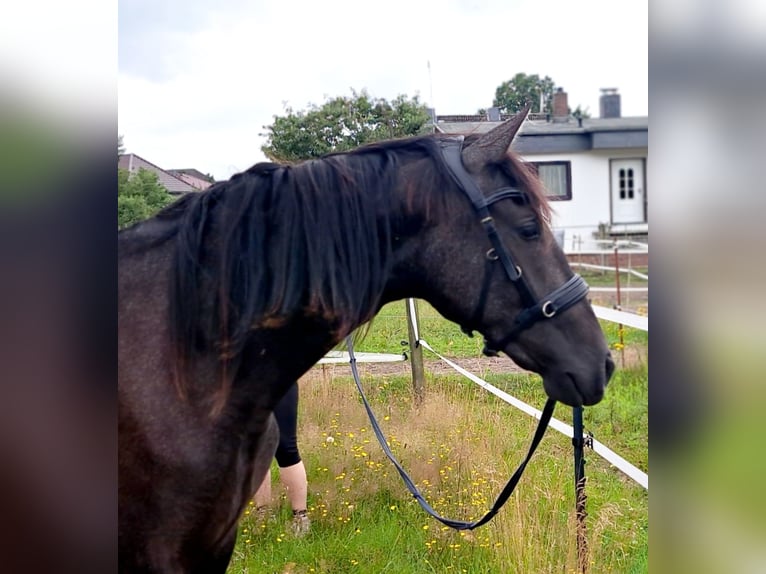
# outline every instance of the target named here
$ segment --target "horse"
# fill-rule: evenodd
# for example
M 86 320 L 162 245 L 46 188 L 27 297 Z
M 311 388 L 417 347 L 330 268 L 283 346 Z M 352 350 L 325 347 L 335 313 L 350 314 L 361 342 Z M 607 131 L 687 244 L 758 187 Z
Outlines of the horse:
M 549 227 L 551 211 L 541 183 L 525 163 L 509 149 L 527 114 L 527 109 L 484 135 L 454 136 L 435 134 L 376 143 L 292 165 L 262 162 L 202 192 L 185 195 L 152 218 L 118 233 L 119 561 L 123 571 L 162 573 L 224 573 L 234 549 L 239 518 L 267 471 L 276 447 L 277 432 L 271 410 L 292 384 L 349 334 L 371 320 L 385 303 L 413 296 L 429 302 L 446 318 L 485 337 L 487 354 L 503 351 L 520 366 L 540 374 L 548 397 L 575 406 L 599 403 L 614 367 L 605 338 L 587 299 L 587 284 L 571 270 Z

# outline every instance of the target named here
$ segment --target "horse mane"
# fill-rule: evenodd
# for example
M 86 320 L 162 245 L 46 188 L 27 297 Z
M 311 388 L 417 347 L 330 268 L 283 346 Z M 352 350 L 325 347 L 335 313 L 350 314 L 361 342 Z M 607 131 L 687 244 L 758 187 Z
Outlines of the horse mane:
M 240 356 L 251 330 L 278 326 L 295 316 L 314 317 L 328 323 L 339 337 L 372 318 L 379 305 L 391 261 L 391 217 L 399 167 L 415 158 L 439 158 L 438 142 L 432 136 L 380 143 L 294 165 L 260 163 L 185 200 L 183 204 L 158 215 L 169 219 L 181 213 L 176 230 L 174 259 L 170 281 L 170 331 L 178 392 L 185 397 L 185 380 L 200 349 L 215 351 L 222 362 L 222 386 L 216 410 L 223 407 Z M 417 177 L 439 177 L 439 169 L 427 169 Z M 212 286 L 212 293 L 201 288 L 205 282 Z
M 170 331 L 176 388 L 182 397 L 186 396 L 185 381 L 200 350 L 217 352 L 221 365 L 221 383 L 212 414 L 222 412 L 242 352 L 251 330 L 279 326 L 295 316 L 314 317 L 328 323 L 339 338 L 371 319 L 378 308 L 391 263 L 393 219 L 407 210 L 427 213 L 448 205 L 457 194 L 428 193 L 426 189 L 448 189 L 450 183 L 439 148 L 439 135 L 385 141 L 293 165 L 260 163 L 202 192 L 190 194 L 158 215 L 158 219 L 177 219 L 174 256 L 169 287 Z M 522 162 L 510 153 L 507 161 L 498 165 L 519 185 L 529 191 L 531 205 L 544 216 L 549 213 L 541 183 Z M 419 158 L 432 158 L 405 183 L 406 207 L 393 201 L 400 167 Z

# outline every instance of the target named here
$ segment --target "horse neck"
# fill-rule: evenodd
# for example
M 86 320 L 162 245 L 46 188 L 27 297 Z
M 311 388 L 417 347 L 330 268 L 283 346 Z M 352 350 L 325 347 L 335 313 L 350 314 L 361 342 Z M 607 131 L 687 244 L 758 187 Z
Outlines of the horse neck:
M 424 159 L 403 167 L 399 178 L 402 183 L 393 192 L 395 198 L 390 216 L 391 228 L 392 253 L 389 276 L 383 293 L 381 304 L 409 297 L 422 297 L 427 291 L 427 283 L 423 270 L 422 259 L 428 231 L 445 208 L 444 199 L 435 193 L 436 185 L 425 185 L 418 174 L 432 167 L 425 162 L 431 161 Z

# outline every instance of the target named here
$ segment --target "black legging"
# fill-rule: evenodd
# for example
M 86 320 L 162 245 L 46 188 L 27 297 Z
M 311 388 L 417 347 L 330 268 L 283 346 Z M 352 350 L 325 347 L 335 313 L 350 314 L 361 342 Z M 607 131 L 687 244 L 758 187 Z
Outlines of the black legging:
M 279 441 L 275 457 L 279 467 L 283 468 L 291 466 L 301 461 L 297 443 L 297 424 L 298 398 L 299 394 L 297 381 L 290 388 L 286 394 L 275 407 L 274 413 L 279 429 Z

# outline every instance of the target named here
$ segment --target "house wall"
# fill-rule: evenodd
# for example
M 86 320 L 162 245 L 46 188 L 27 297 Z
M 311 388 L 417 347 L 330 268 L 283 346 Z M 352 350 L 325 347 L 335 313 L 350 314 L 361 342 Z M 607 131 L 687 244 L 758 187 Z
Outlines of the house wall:
M 551 205 L 554 211 L 552 224 L 555 229 L 564 230 L 564 248 L 566 252 L 597 249 L 597 245 L 594 241 L 594 234 L 598 231 L 600 223 L 609 223 L 611 219 L 610 206 L 610 159 L 646 158 L 647 149 L 636 149 L 574 152 L 549 154 L 522 154 L 523 159 L 530 162 L 545 161 L 569 161 L 571 166 L 572 200 L 552 201 Z

